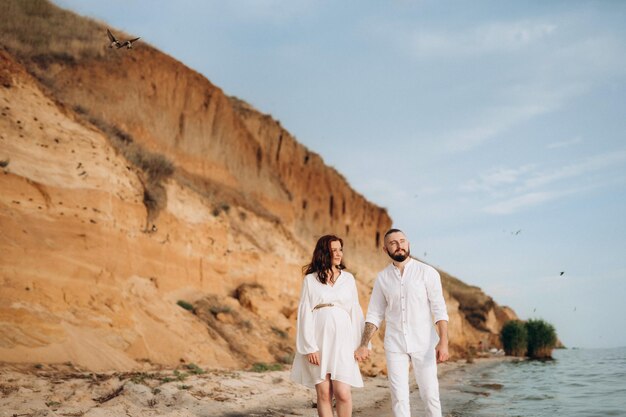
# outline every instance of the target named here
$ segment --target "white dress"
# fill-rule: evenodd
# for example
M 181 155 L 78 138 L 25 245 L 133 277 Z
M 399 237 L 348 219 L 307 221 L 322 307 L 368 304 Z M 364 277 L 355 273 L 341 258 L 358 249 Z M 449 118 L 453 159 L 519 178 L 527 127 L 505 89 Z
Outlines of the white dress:
M 300 301 L 298 308 L 296 350 L 290 378 L 297 383 L 312 387 L 326 379 L 326 375 L 330 373 L 330 378 L 357 387 L 364 387 L 358 364 L 354 357 L 354 352 L 359 345 L 364 324 L 364 316 L 358 300 L 358 294 L 354 276 L 343 270 L 333 286 L 322 284 L 317 278 L 316 273 L 304 277 Z M 320 366 L 308 363 L 306 355 L 320 351 Z M 333 307 L 324 307 L 314 310 L 315 305 L 333 303 Z

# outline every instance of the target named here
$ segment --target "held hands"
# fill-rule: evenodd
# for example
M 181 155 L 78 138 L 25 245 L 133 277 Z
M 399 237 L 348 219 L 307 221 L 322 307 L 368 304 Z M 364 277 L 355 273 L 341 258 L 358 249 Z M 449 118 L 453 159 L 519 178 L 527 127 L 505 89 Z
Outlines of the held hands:
M 370 354 L 370 350 L 365 346 L 361 346 L 359 347 L 358 347 L 354 354 L 355 359 L 359 362 L 360 362 L 364 361 L 368 359 Z
M 319 351 L 317 352 L 306 354 L 308 362 L 314 365 L 320 366 L 320 356 Z

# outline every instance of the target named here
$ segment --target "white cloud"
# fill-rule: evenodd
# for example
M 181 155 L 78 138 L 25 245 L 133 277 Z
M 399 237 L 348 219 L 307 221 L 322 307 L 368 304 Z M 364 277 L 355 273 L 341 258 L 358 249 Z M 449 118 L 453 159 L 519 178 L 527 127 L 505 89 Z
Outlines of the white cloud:
M 495 214 L 510 214 L 525 209 L 543 204 L 569 195 L 585 193 L 607 185 L 619 180 L 607 174 L 603 175 L 603 171 L 622 166 L 626 161 L 626 150 L 591 156 L 583 160 L 558 168 L 541 170 L 531 164 L 515 168 L 498 168 L 487 172 L 461 185 L 459 190 L 469 193 L 484 192 L 498 201 L 483 208 L 484 212 Z
M 556 111 L 573 98 L 582 94 L 589 88 L 581 83 L 547 83 L 543 80 L 531 78 L 526 84 L 519 83 L 501 88 L 497 101 L 501 102 L 484 108 L 482 116 L 477 117 L 473 125 L 451 131 L 444 134 L 441 140 L 445 143 L 447 150 L 453 152 L 466 151 L 481 145 L 510 130 L 539 116 Z
M 517 191 L 522 191 L 534 189 L 545 186 L 558 181 L 576 178 L 586 174 L 603 170 L 626 161 L 626 151 L 619 151 L 610 153 L 597 155 L 588 158 L 582 161 L 559 168 L 536 173 L 531 177 L 525 180 Z
M 530 21 L 519 21 L 517 22 L 496 22 L 485 25 L 463 32 L 428 32 L 414 31 L 411 36 L 411 43 L 418 57 L 450 57 L 455 58 L 480 55 L 491 53 L 512 52 L 530 45 L 552 35 L 557 28 L 556 24 Z
M 510 186 L 519 183 L 522 176 L 534 169 L 534 165 L 527 165 L 517 168 L 497 168 L 491 171 L 481 175 L 479 179 L 473 179 L 462 185 L 461 185 L 460 189 L 465 192 L 486 191 L 493 191 L 501 186 Z
M 485 54 L 492 54 L 504 71 L 510 74 L 508 78 L 526 80 L 512 85 L 493 85 L 486 79 L 478 101 L 477 115 L 469 122 L 455 124 L 453 119 L 449 129 L 440 136 L 448 151 L 455 152 L 470 150 L 496 138 L 519 126 L 524 125 L 536 118 L 559 110 L 572 100 L 592 90 L 595 85 L 607 82 L 607 78 L 624 75 L 626 71 L 626 50 L 621 41 L 610 35 L 596 34 L 589 36 L 572 32 L 572 16 L 556 16 L 555 23 L 539 21 L 496 22 L 460 32 L 409 31 L 412 42 L 404 41 L 405 49 L 422 61 L 442 58 L 457 59 L 463 62 L 476 62 L 472 66 L 480 67 Z M 489 77 L 489 70 L 485 69 L 485 76 Z M 564 147 L 573 143 L 556 145 Z
M 480 121 L 474 125 L 452 131 L 444 135 L 442 140 L 446 145 L 447 150 L 454 152 L 465 151 L 476 147 L 519 124 L 524 122 L 536 116 L 552 111 L 559 105 L 561 100 L 554 96 L 555 102 L 541 101 L 538 98 L 536 102 L 521 103 L 507 106 L 503 105 L 496 108 L 488 109 Z
M 577 144 L 582 143 L 582 139 L 578 136 L 577 138 L 555 142 L 550 143 L 546 145 L 547 150 L 548 149 L 557 149 L 566 148 Z
M 485 212 L 493 214 L 510 214 L 519 210 L 539 205 L 546 202 L 553 200 L 561 196 L 559 193 L 553 192 L 532 192 L 490 205 L 484 208 Z
M 500 215 L 511 214 L 521 210 L 537 206 L 555 200 L 561 199 L 568 196 L 575 195 L 583 195 L 592 191 L 605 187 L 623 187 L 626 182 L 626 177 L 621 177 L 612 178 L 605 178 L 593 181 L 585 185 L 574 185 L 567 188 L 555 190 L 528 192 L 521 195 L 512 197 L 484 207 L 482 211 L 492 214 L 496 214 Z

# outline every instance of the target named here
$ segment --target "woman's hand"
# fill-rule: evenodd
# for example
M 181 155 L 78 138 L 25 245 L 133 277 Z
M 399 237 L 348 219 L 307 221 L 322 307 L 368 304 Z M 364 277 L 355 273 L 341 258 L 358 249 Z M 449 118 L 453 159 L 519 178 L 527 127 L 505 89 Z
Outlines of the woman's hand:
M 320 366 L 320 356 L 319 351 L 317 352 L 311 353 L 306 355 L 307 357 L 308 362 L 314 365 Z

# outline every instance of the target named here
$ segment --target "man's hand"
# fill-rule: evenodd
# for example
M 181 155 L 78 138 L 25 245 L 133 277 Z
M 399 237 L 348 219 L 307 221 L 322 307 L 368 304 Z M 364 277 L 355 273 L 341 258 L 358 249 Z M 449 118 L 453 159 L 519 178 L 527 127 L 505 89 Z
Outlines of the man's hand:
M 448 322 L 445 320 L 439 320 L 436 325 L 440 339 L 438 343 L 435 348 L 436 352 L 436 359 L 437 363 L 441 363 L 446 361 L 450 358 L 448 347 Z
M 320 356 L 319 352 L 315 352 L 306 355 L 307 357 L 308 362 L 314 365 L 320 366 Z
M 370 354 L 370 350 L 365 346 L 361 346 L 359 347 L 358 347 L 354 354 L 355 359 L 359 362 L 360 362 L 364 361 L 368 359 Z
M 437 344 L 435 348 L 436 354 L 436 359 L 437 363 L 441 363 L 447 361 L 449 358 L 448 343 L 444 340 L 440 340 L 438 344 Z

